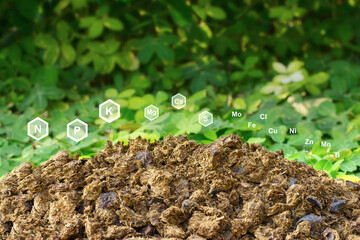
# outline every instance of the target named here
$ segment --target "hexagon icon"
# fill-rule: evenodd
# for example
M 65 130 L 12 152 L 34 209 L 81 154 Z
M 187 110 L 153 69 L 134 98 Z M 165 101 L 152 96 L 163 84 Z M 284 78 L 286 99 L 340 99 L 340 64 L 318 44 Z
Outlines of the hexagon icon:
M 186 106 L 186 97 L 179 93 L 175 95 L 172 98 L 172 106 L 178 109 L 180 109 Z
M 152 121 L 159 117 L 159 110 L 156 106 L 152 105 L 149 105 L 149 106 L 145 108 L 144 113 L 145 118 L 150 119 L 148 120 Z
M 76 142 L 78 142 L 82 140 L 88 136 L 88 124 L 78 119 L 75 120 L 67 124 L 67 137 L 68 137 Z
M 120 116 L 120 105 L 110 99 L 106 101 L 99 105 L 99 117 L 109 123 L 110 123 L 119 118 Z
M 203 112 L 199 114 L 198 119 L 199 123 L 204 126 L 206 127 L 212 124 L 213 122 L 213 117 L 212 113 L 211 113 L 207 111 L 203 111 Z
M 29 136 L 38 141 L 42 139 L 47 136 L 48 136 L 49 128 L 48 123 L 42 119 L 38 117 L 28 123 L 27 127 L 28 129 L 28 136 Z

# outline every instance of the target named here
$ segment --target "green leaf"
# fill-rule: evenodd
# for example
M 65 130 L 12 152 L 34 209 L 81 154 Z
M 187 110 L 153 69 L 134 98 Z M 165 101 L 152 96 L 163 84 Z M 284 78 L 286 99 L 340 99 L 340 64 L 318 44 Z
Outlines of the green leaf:
M 261 88 L 260 92 L 264 94 L 270 94 L 274 93 L 276 95 L 280 94 L 282 92 L 283 88 L 283 87 L 277 84 L 275 84 L 271 82 L 271 83 L 268 84 Z
M 187 26 L 192 22 L 192 12 L 190 7 L 186 4 L 184 0 L 168 0 L 167 3 L 169 4 L 170 10 L 171 15 L 176 24 L 177 24 L 182 27 Z
M 305 85 L 306 90 L 312 95 L 317 95 L 321 94 L 321 91 L 316 85 L 309 83 Z
M 74 9 L 75 10 L 76 10 L 86 7 L 87 3 L 87 0 L 72 0 L 71 3 Z
M 110 88 L 106 90 L 104 94 L 105 96 L 105 98 L 113 98 L 117 97 L 118 93 L 118 92 L 117 90 L 113 88 Z
M 310 77 L 308 82 L 313 84 L 320 85 L 318 84 L 323 84 L 327 82 L 328 82 L 329 78 L 329 75 L 328 74 L 324 72 L 319 72 L 321 73 L 318 73 Z
M 39 8 L 38 1 L 36 0 L 17 0 L 13 2 L 16 4 L 17 8 L 21 14 L 25 17 L 30 20 L 33 20 L 38 12 L 38 6 Z
M 351 181 L 355 183 L 359 182 L 360 180 L 360 178 L 356 176 L 352 175 L 350 175 L 340 174 L 335 177 L 343 179 L 346 181 Z
M 209 139 L 211 140 L 215 140 L 217 139 L 217 135 L 215 131 L 210 129 L 206 129 L 204 132 L 204 136 Z
M 145 75 L 139 73 L 135 73 L 137 74 L 132 75 L 131 79 L 131 83 L 132 83 L 134 88 L 137 89 L 145 89 L 151 86 L 151 82 L 150 81 Z
M 120 93 L 119 93 L 118 97 L 121 98 L 128 98 L 134 95 L 136 91 L 133 89 L 127 89 L 125 90 Z
M 342 26 L 337 25 L 334 30 L 335 30 L 336 36 L 338 38 L 342 41 L 340 42 L 346 42 L 350 41 L 352 37 L 353 37 L 355 33 L 353 28 L 350 26 L 346 24 Z
M 274 70 L 279 73 L 283 73 L 281 74 L 287 73 L 287 69 L 285 65 L 279 62 L 274 62 L 272 65 Z
M 317 162 L 313 166 L 315 170 L 323 170 L 329 173 L 331 172 L 332 166 L 331 162 L 327 160 L 323 159 Z
M 330 173 L 336 172 L 339 171 L 340 166 L 344 160 L 338 160 L 340 161 L 336 161 L 332 166 Z
M 54 11 L 55 13 L 60 14 L 62 10 L 66 8 L 70 3 L 70 0 L 61 0 L 63 1 L 59 1 L 57 5 L 55 6 Z
M 166 101 L 167 99 L 168 101 L 168 94 L 162 91 L 158 91 L 155 98 L 155 102 L 156 104 L 160 104 Z
M 137 70 L 139 67 L 139 61 L 135 55 L 130 51 L 122 51 L 116 55 L 116 61 L 120 68 L 124 69 L 122 70 L 127 70 L 132 71 Z
M 278 143 L 274 144 L 268 149 L 271 151 L 277 151 L 283 149 L 284 154 L 285 158 L 290 157 L 288 156 L 293 156 L 297 151 L 297 149 L 293 147 L 286 144 Z
M 104 26 L 114 31 L 120 31 L 124 28 L 123 23 L 119 20 L 115 18 L 114 18 L 109 17 L 104 20 Z
M 61 48 L 62 52 L 62 57 L 60 60 L 60 66 L 61 68 L 65 68 L 71 66 L 74 62 L 76 58 L 76 53 L 72 45 L 68 44 L 64 43 L 66 44 L 62 44 Z
M 321 144 L 321 142 L 318 142 L 314 144 L 311 150 L 311 154 L 319 156 L 323 156 L 323 155 L 327 154 L 328 149 L 326 147 L 322 147 Z
M 245 61 L 244 67 L 245 69 L 249 69 L 253 67 L 254 67 L 254 65 L 258 62 L 259 58 L 256 56 L 252 56 L 248 57 Z
M 144 99 L 140 97 L 132 97 L 129 99 L 129 103 L 128 108 L 130 109 L 137 110 L 143 107 L 148 104 L 149 105 L 152 103 L 149 103 Z
M 287 70 L 287 72 L 292 73 L 299 70 L 303 67 L 304 63 L 300 61 L 293 61 L 288 65 Z
M 99 53 L 103 55 L 108 55 L 116 52 L 118 49 L 120 45 L 119 41 L 118 41 L 113 37 L 111 38 L 107 38 L 104 42 L 100 41 L 92 41 L 87 44 L 88 49 L 94 52 Z
M 192 4 L 192 8 L 197 15 L 203 20 L 207 19 L 206 18 L 206 9 L 204 7 L 194 4 Z
M 355 104 L 354 104 L 351 109 L 352 113 L 356 114 L 354 115 L 360 114 L 360 102 L 359 102 Z
M 248 111 L 247 109 L 248 114 L 252 114 L 258 110 L 261 102 L 260 98 L 259 100 L 255 101 L 253 101 L 248 107 Z
M 268 134 L 272 139 L 275 142 L 279 143 L 283 143 L 285 141 L 286 133 L 287 128 L 284 126 L 279 126 L 281 127 L 273 128 L 273 129 L 278 131 L 277 133 L 273 133 L 267 132 L 267 136 Z
M 29 136 L 28 136 L 26 131 L 21 131 L 20 129 L 16 131 L 15 130 L 13 136 L 10 138 L 13 140 L 25 143 L 29 141 Z
M 56 46 L 48 48 L 45 52 L 43 58 L 45 64 L 50 65 L 54 65 L 57 61 L 60 54 L 60 50 L 58 46 L 56 44 Z
M 335 116 L 336 114 L 336 109 L 335 105 L 331 102 L 327 101 L 325 101 L 321 103 L 318 108 L 318 114 L 321 116 Z
M 69 35 L 70 33 L 70 29 L 68 25 L 65 21 L 60 21 L 56 26 L 57 36 L 58 40 L 62 42 L 68 42 Z
M 99 72 L 103 71 L 106 65 L 106 61 L 104 57 L 98 54 L 93 54 L 93 55 L 94 71 Z
M 200 73 L 201 77 L 208 79 L 206 80 L 208 81 L 216 86 L 222 86 L 226 85 L 227 80 L 225 74 L 221 71 L 217 69 L 210 69 L 206 71 L 204 71 Z
M 237 81 L 242 79 L 246 76 L 247 72 L 243 71 L 236 71 L 231 74 L 229 79 L 231 80 L 229 81 Z
M 341 151 L 340 152 L 340 157 L 337 159 L 342 159 L 346 158 L 350 156 L 352 152 L 350 149 L 346 149 Z M 349 160 L 355 163 L 356 164 L 355 160 L 354 162 L 353 160 L 354 159 L 351 159 Z
M 260 78 L 264 76 L 262 75 L 264 75 L 262 71 L 257 69 L 250 69 L 249 71 L 248 69 L 247 75 L 254 78 Z
M 22 149 L 16 144 L 10 144 L 12 145 L 4 146 L 0 149 L 3 150 L 0 152 L 4 155 L 8 155 L 8 154 L 12 156 L 16 155 L 20 155 L 22 151 Z
M 45 95 L 42 91 L 38 89 L 34 89 L 34 98 L 33 103 L 34 101 L 34 106 L 37 110 L 42 111 L 44 111 L 46 108 L 48 104 L 47 99 Z
M 301 162 L 306 162 L 305 150 L 304 152 L 304 150 L 300 152 L 298 152 L 289 156 L 287 156 L 287 159 L 290 160 L 297 160 Z
M 38 78 L 38 83 L 42 85 L 40 86 L 47 87 L 55 87 L 58 82 L 58 69 L 52 66 L 42 67 L 40 74 L 41 76 L 39 80 Z
M 212 6 L 210 6 L 206 8 L 206 12 L 208 16 L 214 19 L 218 20 L 222 20 L 226 18 L 226 12 L 222 9 L 218 7 Z
M 201 128 L 201 126 L 197 121 L 197 117 L 195 114 L 191 116 L 182 112 L 181 117 L 179 117 L 183 120 L 179 121 L 177 119 L 176 123 L 176 127 L 178 130 L 179 131 L 175 132 L 176 135 L 183 134 L 187 134 L 196 133 L 200 132 Z M 206 134 L 210 137 L 214 137 L 213 133 L 208 133 Z
M 164 45 L 160 44 L 156 44 L 156 52 L 160 59 L 164 61 L 172 61 L 174 58 L 174 52 L 168 47 Z
M 51 65 L 55 64 L 58 58 L 60 51 L 59 47 L 55 39 L 50 35 L 41 33 L 42 34 L 38 34 L 35 38 L 35 45 L 38 47 L 46 49 L 44 54 L 43 59 L 45 64 Z
M 332 76 L 330 80 L 332 88 L 333 89 L 337 91 L 337 92 L 344 93 L 347 89 L 347 81 L 345 81 L 342 77 L 338 76 Z
M 248 139 L 247 142 L 250 143 L 257 143 L 261 144 L 266 141 L 266 138 L 260 138 L 252 137 Z
M 245 110 L 246 108 L 246 104 L 244 100 L 245 99 L 240 98 L 236 98 L 233 102 L 233 105 L 235 109 L 241 110 Z
M 103 31 L 103 25 L 104 27 L 102 20 L 96 19 L 98 20 L 95 20 L 89 28 L 88 31 L 88 37 L 91 38 L 96 38 L 101 35 L 101 34 Z
M 80 19 L 79 23 L 79 27 L 82 28 L 88 28 L 97 20 L 96 17 L 92 16 L 86 16 L 88 17 L 84 17 Z
M 303 135 L 289 135 L 289 139 L 287 143 L 290 145 L 295 146 L 302 146 L 304 144 L 306 137 Z
M 56 42 L 55 38 L 48 34 L 40 33 L 35 37 L 35 41 L 34 41 L 36 46 L 42 48 L 53 48 L 57 46 L 57 42 Z
M 340 170 L 348 172 L 353 172 L 357 170 L 357 166 L 353 161 L 349 160 L 344 160 L 340 166 Z
M 147 46 L 149 47 L 143 47 L 138 54 L 138 58 L 141 63 L 145 63 L 149 62 L 150 58 L 151 59 L 155 52 L 155 48 L 151 46 Z
M 45 88 L 41 89 L 43 95 L 47 97 L 48 99 L 53 100 L 60 100 L 64 98 L 65 94 L 63 90 L 55 87 L 51 87 L 49 88 Z

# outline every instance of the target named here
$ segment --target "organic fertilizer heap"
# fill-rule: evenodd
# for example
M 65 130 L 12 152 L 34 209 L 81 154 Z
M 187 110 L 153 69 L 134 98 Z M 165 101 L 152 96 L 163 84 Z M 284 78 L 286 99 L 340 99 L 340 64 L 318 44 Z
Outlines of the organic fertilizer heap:
M 284 159 L 282 151 L 270 152 L 258 144 L 242 143 L 239 137 L 233 134 L 206 145 L 197 144 L 184 136 L 168 137 L 163 141 L 152 143 L 140 138 L 130 141 L 128 145 L 108 143 L 105 149 L 93 158 L 79 160 L 77 155 L 73 157 L 67 152 L 61 152 L 40 166 L 35 168 L 27 162 L 7 175 L 0 183 L 1 194 L 0 217 L 0 239 L 200 239 L 360 239 L 360 186 L 354 183 L 331 179 L 325 172 L 315 170 L 307 164 Z

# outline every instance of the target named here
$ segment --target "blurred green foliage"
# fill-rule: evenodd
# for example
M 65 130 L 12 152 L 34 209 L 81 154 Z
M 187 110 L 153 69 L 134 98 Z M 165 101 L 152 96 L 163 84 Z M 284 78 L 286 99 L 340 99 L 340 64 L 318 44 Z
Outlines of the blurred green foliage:
M 353 0 L 346 0 L 228 1 L 202 0 L 192 1 L 174 0 L 142 1 L 118 0 L 114 1 L 78 0 L 0 0 L 1 39 L 0 44 L 0 175 L 5 174 L 23 161 L 31 160 L 36 166 L 61 149 L 80 152 L 84 158 L 102 149 L 106 140 L 123 141 L 140 135 L 152 139 L 161 139 L 170 134 L 185 134 L 199 142 L 207 143 L 233 131 L 249 141 L 261 143 L 272 151 L 283 149 L 286 157 L 306 162 L 326 171 L 332 176 L 355 181 L 360 177 L 359 129 L 360 121 L 360 96 L 359 77 L 360 29 L 358 28 L 360 4 Z M 39 115 L 50 123 L 50 136 L 35 143 L 26 134 L 26 123 Z M 66 124 L 77 117 L 89 124 L 89 137 L 77 144 L 66 137 Z M 121 104 L 121 118 L 110 124 L 98 118 L 98 105 L 109 98 Z M 197 113 L 209 109 L 214 115 L 214 124 L 206 128 L 197 123 Z M 170 106 L 171 96 L 178 92 L 188 97 L 186 109 L 176 110 Z M 143 117 L 143 108 L 151 104 L 160 108 L 160 117 L 151 123 Z M 320 146 L 320 140 L 333 144 L 330 150 Z M 232 117 L 232 111 L 242 112 L 242 118 Z M 268 134 L 269 127 L 278 129 L 279 134 Z M 297 135 L 289 134 L 289 127 L 297 127 Z M 268 113 L 268 120 L 259 119 L 260 113 Z M 258 124 L 256 128 L 248 128 L 249 120 Z M 305 139 L 312 139 L 315 145 L 305 145 Z M 335 152 L 340 152 L 340 157 L 334 158 Z

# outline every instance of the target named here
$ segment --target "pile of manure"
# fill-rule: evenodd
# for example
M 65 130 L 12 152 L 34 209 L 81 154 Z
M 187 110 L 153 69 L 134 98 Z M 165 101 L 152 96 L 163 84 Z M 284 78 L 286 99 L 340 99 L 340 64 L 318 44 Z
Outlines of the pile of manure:
M 352 182 L 332 179 L 324 171 L 315 171 L 312 166 L 300 162 L 284 159 L 282 151 L 270 152 L 258 144 L 243 143 L 238 136 L 232 134 L 207 145 L 199 144 L 183 135 L 175 137 L 170 136 L 160 142 L 151 143 L 141 138 L 130 140 L 128 145 L 108 143 L 104 150 L 91 159 L 79 159 L 78 154 L 72 157 L 70 153 L 62 151 L 35 169 L 31 163 L 25 163 L 7 175 L 0 182 L 0 239 L 92 239 L 96 240 L 127 239 L 187 239 L 191 240 L 216 239 L 324 239 L 331 240 L 342 239 L 353 240 L 360 239 L 360 186 Z

